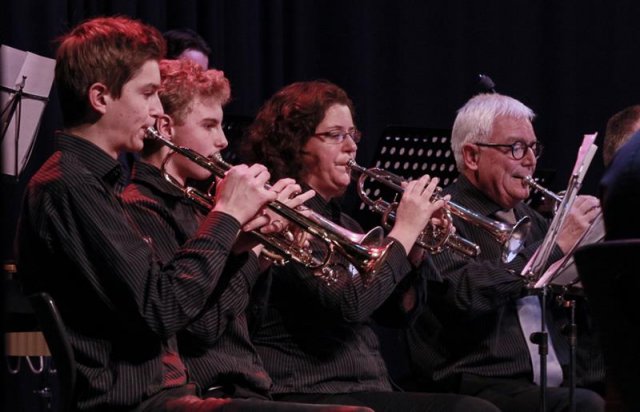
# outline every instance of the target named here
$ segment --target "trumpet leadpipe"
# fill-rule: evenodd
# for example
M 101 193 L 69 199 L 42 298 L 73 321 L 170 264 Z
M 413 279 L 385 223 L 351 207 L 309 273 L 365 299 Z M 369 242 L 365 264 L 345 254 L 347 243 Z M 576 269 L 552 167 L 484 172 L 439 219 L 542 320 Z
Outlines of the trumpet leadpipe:
M 546 196 L 554 200 L 555 202 L 560 203 L 563 198 L 559 195 L 552 191 L 544 187 L 537 182 L 535 180 L 532 176 L 528 175 L 529 176 L 520 177 L 523 181 L 533 189 L 540 192 Z

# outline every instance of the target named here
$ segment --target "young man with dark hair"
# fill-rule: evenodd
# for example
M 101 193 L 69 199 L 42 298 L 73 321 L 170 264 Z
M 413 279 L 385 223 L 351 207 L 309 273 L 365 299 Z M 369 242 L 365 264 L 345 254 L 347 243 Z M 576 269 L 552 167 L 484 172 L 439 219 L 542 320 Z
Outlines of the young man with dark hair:
M 220 200 L 202 220 L 194 234 L 163 266 L 158 260 L 151 239 L 145 238 L 125 212 L 116 193 L 116 185 L 121 174 L 117 156 L 123 151 L 141 151 L 147 129 L 163 111 L 158 95 L 160 84 L 159 61 L 165 54 L 165 42 L 157 30 L 140 22 L 123 17 L 100 17 L 84 22 L 63 37 L 57 54 L 56 77 L 64 118 L 64 130 L 56 136 L 57 149 L 30 181 L 25 196 L 18 237 L 18 262 L 27 292 L 45 291 L 53 297 L 65 323 L 75 358 L 77 377 L 75 409 L 85 411 L 139 411 L 220 410 L 221 403 L 199 400 L 177 352 L 175 334 L 193 321 L 207 304 L 220 279 L 223 267 L 241 227 L 250 222 L 258 227 L 267 222 L 258 212 L 266 204 L 276 199 L 276 193 L 264 187 L 270 176 L 263 166 L 234 167 L 227 173 L 220 187 Z

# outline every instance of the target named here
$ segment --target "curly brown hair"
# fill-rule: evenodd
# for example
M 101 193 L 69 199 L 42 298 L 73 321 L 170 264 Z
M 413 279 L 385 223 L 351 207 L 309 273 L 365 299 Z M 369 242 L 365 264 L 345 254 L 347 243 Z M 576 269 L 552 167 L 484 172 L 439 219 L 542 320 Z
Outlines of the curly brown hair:
M 304 173 L 303 165 L 300 152 L 311 136 L 315 133 L 317 125 L 323 120 L 327 109 L 336 104 L 346 105 L 354 116 L 353 103 L 344 90 L 338 86 L 326 80 L 297 82 L 284 87 L 272 96 L 262 107 L 248 130 L 243 149 L 244 159 L 250 163 L 258 162 L 264 164 L 270 172 L 273 180 L 289 177 L 300 180 Z
M 94 115 L 90 110 L 87 95 L 90 86 L 97 82 L 103 83 L 113 97 L 119 98 L 124 84 L 149 60 L 160 60 L 166 52 L 166 44 L 160 32 L 153 27 L 127 17 L 117 16 L 113 17 L 98 17 L 83 22 L 62 38 L 56 56 L 55 78 L 60 98 L 65 128 L 92 121 Z

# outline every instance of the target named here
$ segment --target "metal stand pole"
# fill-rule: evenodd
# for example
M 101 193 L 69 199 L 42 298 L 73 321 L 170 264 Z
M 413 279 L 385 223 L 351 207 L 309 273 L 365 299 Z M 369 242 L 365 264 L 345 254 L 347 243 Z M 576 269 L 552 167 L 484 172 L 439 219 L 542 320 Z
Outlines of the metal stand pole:
M 9 125 L 15 114 L 16 124 L 15 122 L 16 133 L 14 145 L 15 178 L 17 183 L 19 176 L 18 172 L 19 170 L 18 164 L 19 156 L 19 136 L 21 117 L 21 104 L 26 80 L 26 76 L 23 76 L 22 82 L 17 85 L 17 89 L 14 94 L 1 111 L 2 127 L 0 134 L 1 138 L 0 142 L 4 141 Z
M 570 370 L 569 375 L 569 398 L 570 412 L 576 412 L 576 406 L 575 394 L 576 384 L 576 360 L 577 338 L 577 326 L 575 318 L 575 313 L 576 301 L 573 299 L 567 300 L 563 298 L 563 305 L 569 309 L 570 313 L 570 323 L 563 328 L 563 332 L 567 337 L 569 345 L 569 353 L 570 357 L 569 362 L 569 366 Z
M 540 408 L 540 412 L 546 412 L 547 400 L 547 365 L 548 343 L 548 334 L 546 330 L 546 325 L 545 321 L 546 317 L 546 304 L 547 286 L 544 286 L 541 290 L 541 327 L 540 332 L 533 333 L 530 338 L 533 343 L 538 345 L 540 360 L 540 396 L 539 394 Z

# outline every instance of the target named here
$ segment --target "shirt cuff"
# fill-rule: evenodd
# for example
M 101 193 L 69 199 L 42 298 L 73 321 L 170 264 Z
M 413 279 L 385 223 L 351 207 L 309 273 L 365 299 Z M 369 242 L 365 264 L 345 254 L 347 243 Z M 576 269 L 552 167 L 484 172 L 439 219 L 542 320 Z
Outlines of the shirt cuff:
M 254 286 L 261 273 L 259 259 L 257 255 L 252 251 L 247 252 L 247 257 L 246 261 L 242 267 L 241 271 L 251 289 Z
M 392 237 L 387 237 L 388 240 L 393 240 L 392 244 L 389 248 L 384 264 L 391 273 L 395 283 L 399 283 L 412 269 L 403 246 Z
M 213 238 L 230 249 L 233 245 L 241 228 L 240 222 L 232 216 L 223 212 L 214 211 L 208 214 L 207 218 L 201 224 L 198 231 L 198 236 L 204 236 Z

